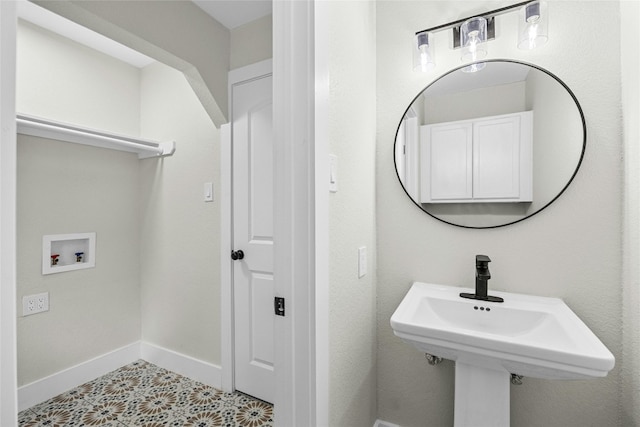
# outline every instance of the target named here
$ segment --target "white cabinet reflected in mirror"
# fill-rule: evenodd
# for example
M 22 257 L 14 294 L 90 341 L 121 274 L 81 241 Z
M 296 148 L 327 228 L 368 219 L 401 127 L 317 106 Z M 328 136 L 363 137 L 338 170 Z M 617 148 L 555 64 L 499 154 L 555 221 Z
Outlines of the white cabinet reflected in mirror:
M 511 203 L 532 201 L 532 111 L 511 114 L 420 126 L 420 203 Z
M 584 116 L 575 96 L 565 84 L 552 74 L 538 67 L 514 61 L 491 60 L 481 72 L 466 73 L 456 69 L 439 78 L 419 94 L 407 109 L 396 134 L 395 161 L 398 176 L 407 194 L 422 210 L 439 220 L 462 227 L 475 228 L 499 227 L 520 221 L 537 213 L 553 202 L 567 187 L 577 172 L 584 154 L 586 135 Z

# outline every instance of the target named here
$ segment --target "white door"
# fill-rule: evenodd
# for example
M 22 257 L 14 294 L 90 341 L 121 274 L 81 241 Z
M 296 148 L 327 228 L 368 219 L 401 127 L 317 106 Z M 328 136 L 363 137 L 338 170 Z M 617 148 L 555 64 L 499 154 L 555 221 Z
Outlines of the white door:
M 404 183 L 407 193 L 413 200 L 418 201 L 419 199 L 419 134 L 420 126 L 414 112 L 413 115 L 405 120 L 405 147 L 406 151 L 405 162 L 405 173 L 406 179 Z
M 399 178 L 407 194 L 415 201 L 419 201 L 418 193 L 419 185 L 419 128 L 418 119 L 412 109 L 409 109 L 402 121 L 398 130 L 395 147 L 395 162 Z
M 274 307 L 273 264 L 273 147 L 272 114 L 272 76 L 268 75 L 232 86 L 232 112 L 233 202 L 233 249 L 240 252 L 234 253 L 233 271 L 234 329 L 234 369 L 235 389 L 272 403 L 275 390 L 274 377 Z

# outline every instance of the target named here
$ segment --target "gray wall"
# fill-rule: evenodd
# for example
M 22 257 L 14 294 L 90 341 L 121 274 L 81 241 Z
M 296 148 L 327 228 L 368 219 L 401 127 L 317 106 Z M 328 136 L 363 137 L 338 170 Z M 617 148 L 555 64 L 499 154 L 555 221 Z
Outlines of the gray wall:
M 24 385 L 136 341 L 140 335 L 139 251 L 137 204 L 138 159 L 134 154 L 18 135 L 18 181 L 17 232 L 18 242 L 17 297 L 18 386 Z M 96 232 L 96 268 L 46 275 L 41 275 L 42 235 L 63 233 Z M 50 308 L 48 312 L 22 317 L 21 296 L 49 291 Z
M 22 295 L 50 291 L 51 312 L 18 319 L 19 385 L 23 385 L 140 339 L 209 363 L 220 364 L 219 201 L 219 134 L 184 74 L 157 62 L 141 70 L 22 21 L 19 30 L 18 81 L 18 112 L 145 138 L 176 141 L 177 150 L 173 157 L 138 161 L 136 155 L 20 136 L 19 145 L 18 304 L 20 314 Z M 98 231 L 96 269 L 40 276 L 42 234 Z M 271 19 L 270 15 L 233 30 L 233 64 L 240 66 L 271 57 Z M 203 182 L 214 182 L 214 203 L 203 203 Z M 269 42 L 250 43 L 252 36 Z M 103 303 L 95 311 L 92 301 Z M 62 281 L 66 286 L 53 286 Z
M 424 124 L 430 124 L 492 116 L 525 111 L 525 96 L 526 90 L 524 82 L 513 83 L 493 86 L 460 93 L 435 96 L 425 96 L 421 97 L 425 105 Z M 488 99 L 493 100 L 488 103 Z
M 138 158 L 133 154 L 19 135 L 18 140 L 18 207 L 17 299 L 18 384 L 23 385 L 136 341 L 140 338 L 139 245 L 138 218 Z M 62 121 L 135 135 L 139 134 L 139 69 L 25 23 L 19 26 L 17 89 L 18 111 Z M 96 231 L 96 268 L 42 276 L 41 271 L 42 235 Z M 49 291 L 50 311 L 22 318 L 21 296 Z
M 552 200 L 564 187 L 575 171 L 583 146 L 584 134 L 580 117 L 574 101 L 563 87 L 541 72 L 531 72 L 527 82 L 527 109 L 534 111 L 533 132 L 534 137 L 533 160 L 533 195 L 534 201 L 530 207 L 529 212 L 534 212 Z
M 19 20 L 17 46 L 17 113 L 24 113 L 93 128 L 110 130 L 114 132 L 130 135 L 140 135 L 140 103 L 139 98 L 140 76 L 139 69 L 25 21 Z
M 235 28 L 230 31 L 230 70 L 272 58 L 272 46 L 273 42 L 272 31 L 272 15 L 268 15 L 256 20 Z
M 139 225 L 141 236 L 140 273 L 142 312 L 142 337 L 144 341 L 211 363 L 220 364 L 220 285 L 219 262 L 220 204 L 217 198 L 219 194 L 219 134 L 181 73 L 161 64 L 147 66 L 142 72 L 141 97 L 141 128 L 145 136 L 160 140 L 176 140 L 176 153 L 169 158 L 140 162 L 139 207 L 140 212 Z M 203 182 L 213 182 L 215 202 L 203 203 Z
M 219 126 L 227 121 L 227 73 L 229 69 L 229 31 L 220 23 L 205 13 L 192 2 L 175 0 L 157 1 L 125 1 L 115 2 L 104 0 L 88 1 L 32 0 L 37 4 L 102 34 L 183 72 L 204 107 L 215 124 Z
M 378 417 L 404 426 L 451 425 L 453 420 L 453 363 L 447 362 L 435 368 L 427 365 L 423 355 L 394 336 L 388 320 L 414 280 L 461 286 L 473 286 L 475 253 L 486 253 L 493 259 L 491 289 L 563 298 L 616 356 L 618 365 L 606 378 L 589 381 L 553 381 L 526 379 L 524 386 L 512 389 L 512 424 L 518 426 L 554 426 L 617 425 L 619 418 L 619 388 L 622 341 L 621 233 L 622 199 L 620 97 L 619 3 L 607 1 L 585 2 L 551 1 L 548 6 L 552 17 L 549 42 L 541 49 L 532 52 L 516 50 L 517 14 L 499 16 L 499 38 L 489 43 L 489 57 L 518 59 L 540 65 L 558 76 L 571 87 L 585 110 L 589 137 L 583 166 L 570 188 L 551 207 L 527 221 L 504 228 L 492 230 L 469 230 L 453 227 L 436 221 L 417 209 L 402 191 L 393 167 L 393 140 L 396 128 L 407 105 L 419 91 L 435 78 L 460 64 L 457 51 L 449 50 L 449 32 L 436 33 L 437 68 L 429 73 L 413 73 L 407 46 L 414 31 L 497 7 L 496 2 L 445 2 L 379 1 L 377 5 L 377 62 L 378 148 L 377 157 L 378 325 Z M 578 36 L 584 28 L 607 27 L 597 38 L 590 38 L 590 48 L 585 52 L 583 38 Z

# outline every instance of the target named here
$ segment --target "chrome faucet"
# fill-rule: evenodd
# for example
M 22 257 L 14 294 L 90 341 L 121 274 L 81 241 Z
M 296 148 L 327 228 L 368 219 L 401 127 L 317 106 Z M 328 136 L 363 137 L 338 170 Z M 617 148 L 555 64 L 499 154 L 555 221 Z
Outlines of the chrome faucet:
M 468 293 L 460 293 L 460 296 L 464 298 L 493 302 L 504 302 L 503 298 L 488 295 L 488 281 L 491 277 L 490 270 L 489 272 L 488 264 L 491 260 L 487 255 L 476 255 L 476 269 L 475 292 L 474 294 Z

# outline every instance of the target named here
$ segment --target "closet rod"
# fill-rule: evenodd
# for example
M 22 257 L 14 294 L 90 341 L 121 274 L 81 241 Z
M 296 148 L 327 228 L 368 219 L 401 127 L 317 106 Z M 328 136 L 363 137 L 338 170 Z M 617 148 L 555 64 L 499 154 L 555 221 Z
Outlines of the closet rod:
M 140 159 L 147 158 L 169 156 L 175 152 L 175 141 L 160 143 L 154 141 L 114 134 L 101 131 L 22 114 L 18 114 L 16 119 L 17 125 L 17 132 L 23 134 L 54 139 L 62 141 L 137 153 Z

